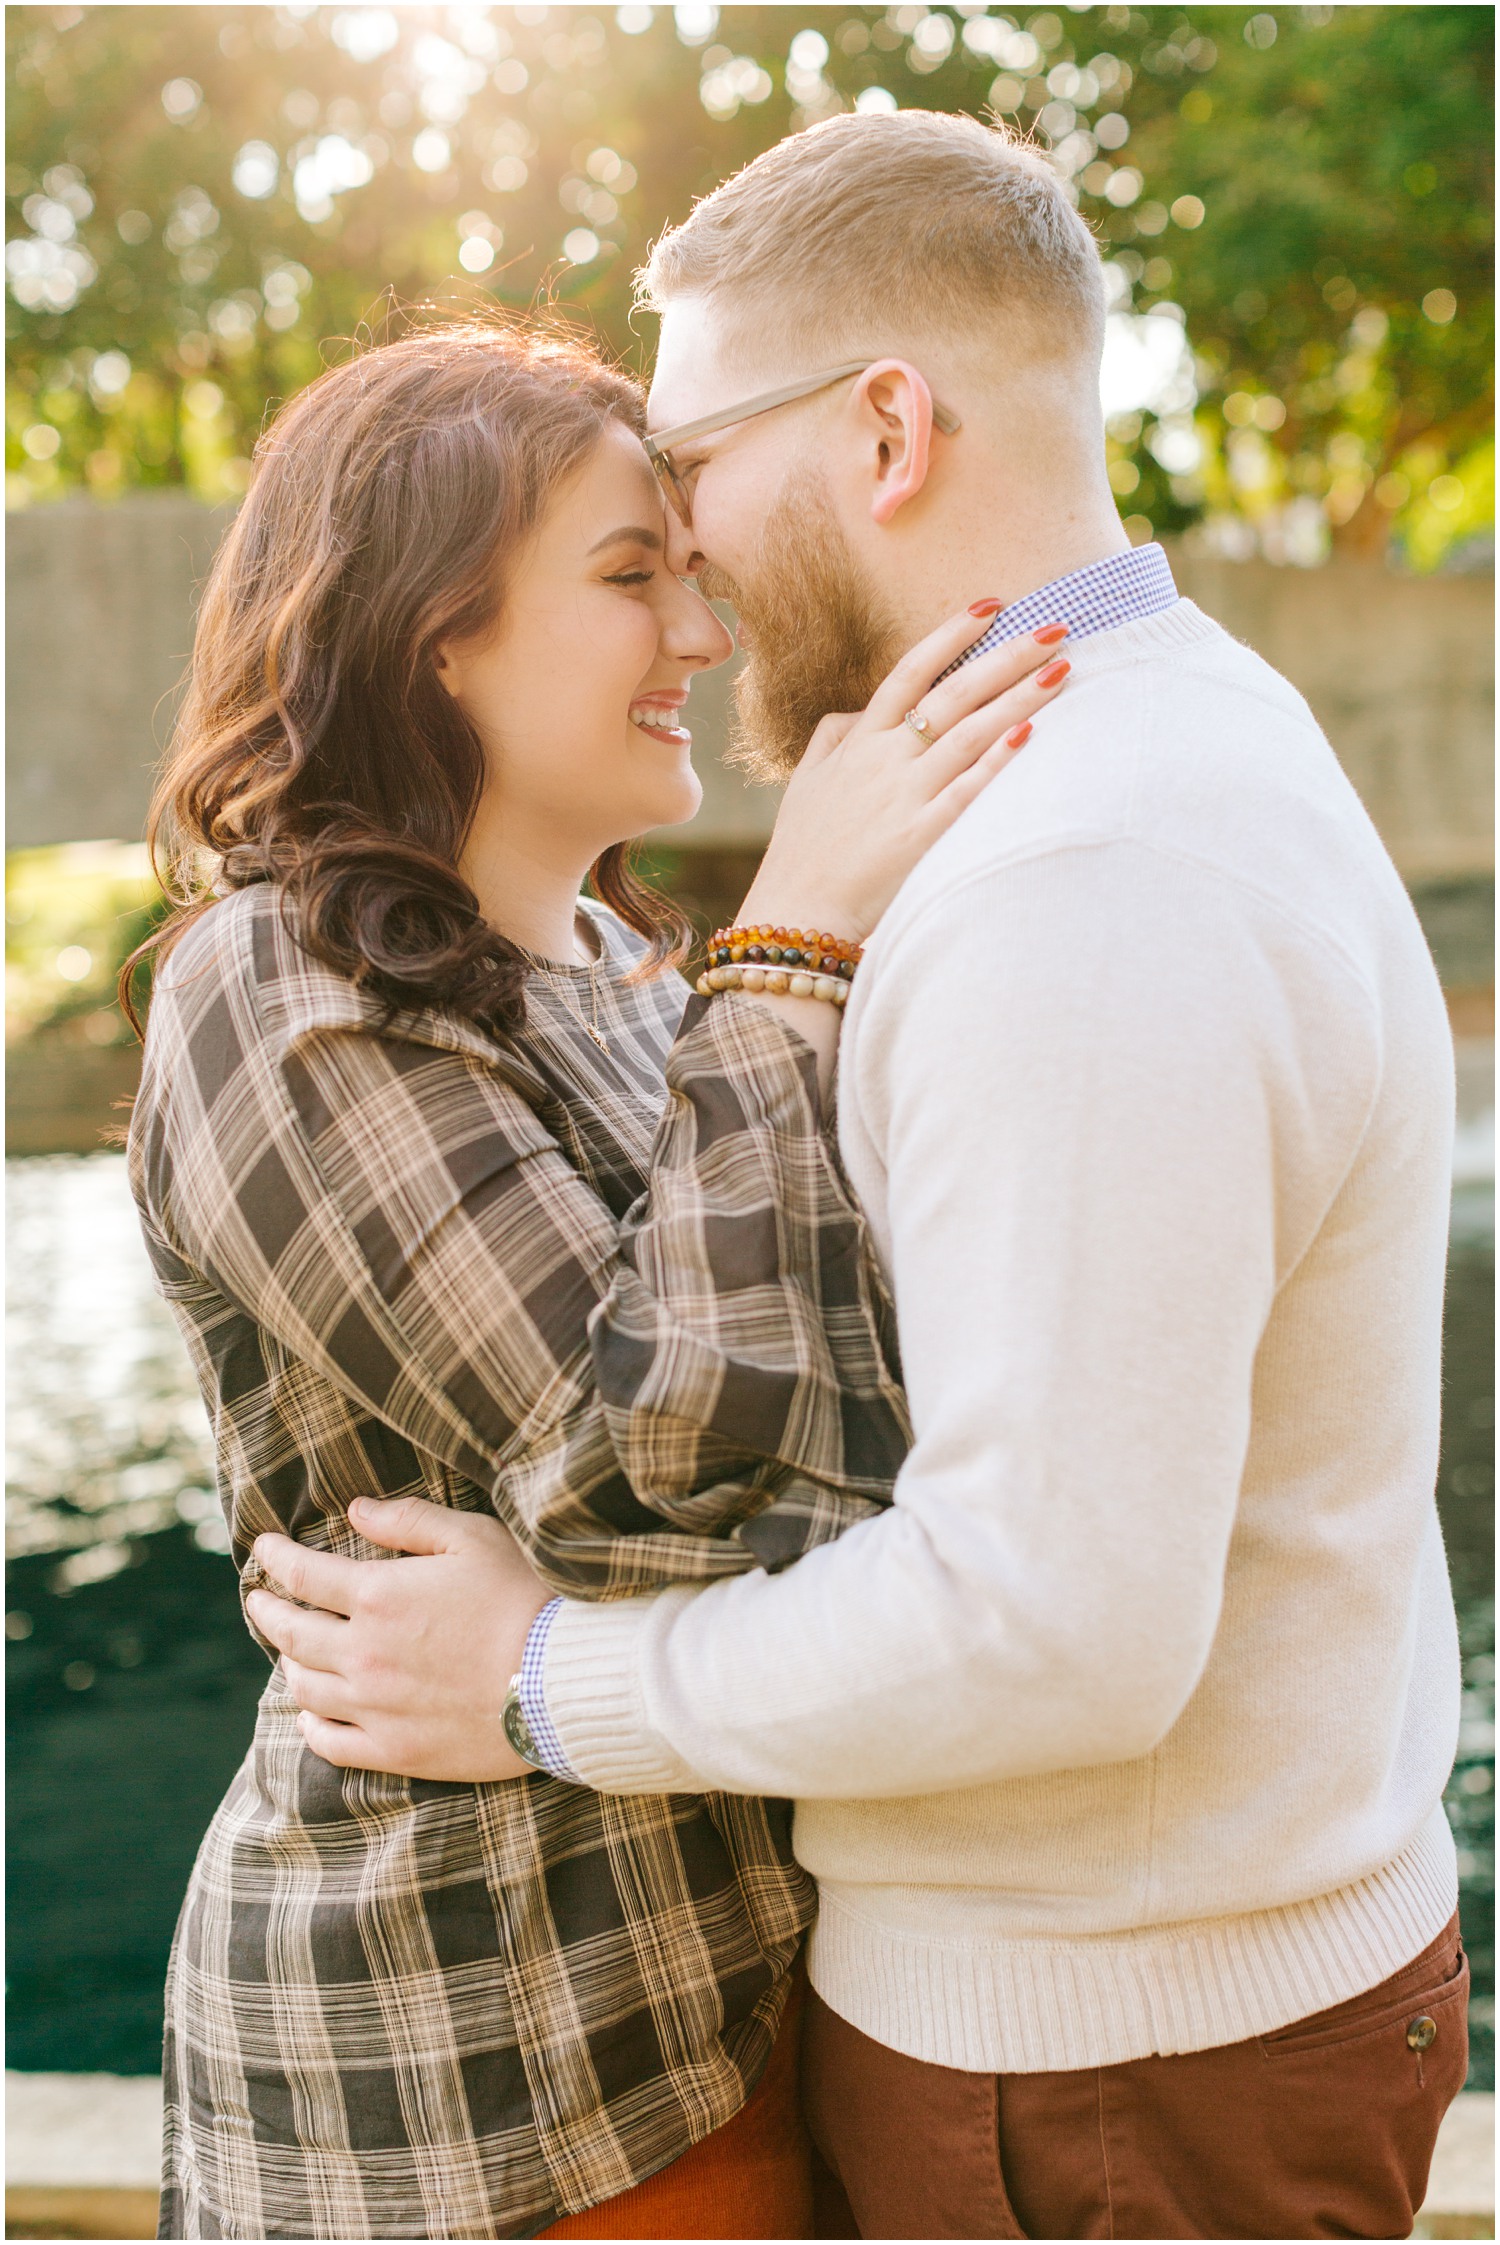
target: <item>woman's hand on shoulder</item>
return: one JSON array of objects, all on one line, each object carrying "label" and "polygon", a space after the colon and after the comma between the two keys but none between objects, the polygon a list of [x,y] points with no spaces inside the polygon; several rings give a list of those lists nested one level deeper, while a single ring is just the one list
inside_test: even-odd
[{"label": "woman's hand on shoulder", "polygon": [[983,602],[940,625],[896,664],[862,713],[825,717],[788,787],[765,860],[742,910],[744,921],[815,926],[857,941],[867,937],[910,872],[976,797],[1024,749],[1034,715],[1062,691],[1070,666],[1057,654],[1065,627],[1049,626],[1004,643],[943,679],[942,674],[989,625],[994,608]]}]

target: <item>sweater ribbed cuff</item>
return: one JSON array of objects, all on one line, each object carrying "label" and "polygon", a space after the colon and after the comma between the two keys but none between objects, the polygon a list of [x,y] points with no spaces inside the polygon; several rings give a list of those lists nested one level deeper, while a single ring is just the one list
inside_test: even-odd
[{"label": "sweater ribbed cuff", "polygon": [[647,1646],[694,1591],[675,1588],[657,1595],[597,1604],[565,1599],[551,1626],[543,1652],[546,1708],[575,1781],[600,1792],[626,1794],[703,1791],[705,1787],[649,1722],[643,1683]]}]

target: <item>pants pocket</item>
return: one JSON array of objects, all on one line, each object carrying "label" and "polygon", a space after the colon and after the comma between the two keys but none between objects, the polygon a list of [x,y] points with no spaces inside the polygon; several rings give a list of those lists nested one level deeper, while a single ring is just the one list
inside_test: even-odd
[{"label": "pants pocket", "polygon": [[1455,1923],[1431,1948],[1372,1990],[1258,2038],[1263,2051],[1271,2061],[1321,2050],[1331,2050],[1402,2027],[1409,2048],[1419,2058],[1444,2037],[1451,2041],[1460,2027],[1466,2053],[1469,1967]]}]

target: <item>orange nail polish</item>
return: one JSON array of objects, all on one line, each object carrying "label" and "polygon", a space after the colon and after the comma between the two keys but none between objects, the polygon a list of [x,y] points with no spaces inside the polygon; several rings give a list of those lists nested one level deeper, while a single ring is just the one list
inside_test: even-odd
[{"label": "orange nail polish", "polygon": [[967,612],[977,618],[989,617],[999,612],[1003,604],[1002,600],[995,598],[986,598],[971,604]]},{"label": "orange nail polish", "polygon": [[1005,745],[1014,751],[1023,747],[1032,734],[1033,728],[1030,721],[1025,721],[1013,729],[1005,738]]},{"label": "orange nail polish", "polygon": [[1057,643],[1068,635],[1069,627],[1063,623],[1056,623],[1039,628],[1033,634],[1034,639],[1041,645],[1052,645]]},{"label": "orange nail polish", "polygon": [[1050,688],[1060,683],[1069,673],[1071,665],[1065,658],[1052,662],[1036,675],[1036,684],[1042,688]]}]

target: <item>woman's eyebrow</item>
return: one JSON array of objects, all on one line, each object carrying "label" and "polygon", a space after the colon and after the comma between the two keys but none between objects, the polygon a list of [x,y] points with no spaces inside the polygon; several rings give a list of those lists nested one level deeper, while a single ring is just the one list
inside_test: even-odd
[{"label": "woman's eyebrow", "polygon": [[652,550],[662,550],[664,542],[661,530],[639,525],[630,525],[615,529],[596,542],[588,551],[590,556],[609,546],[624,543],[632,543],[642,545]]}]

